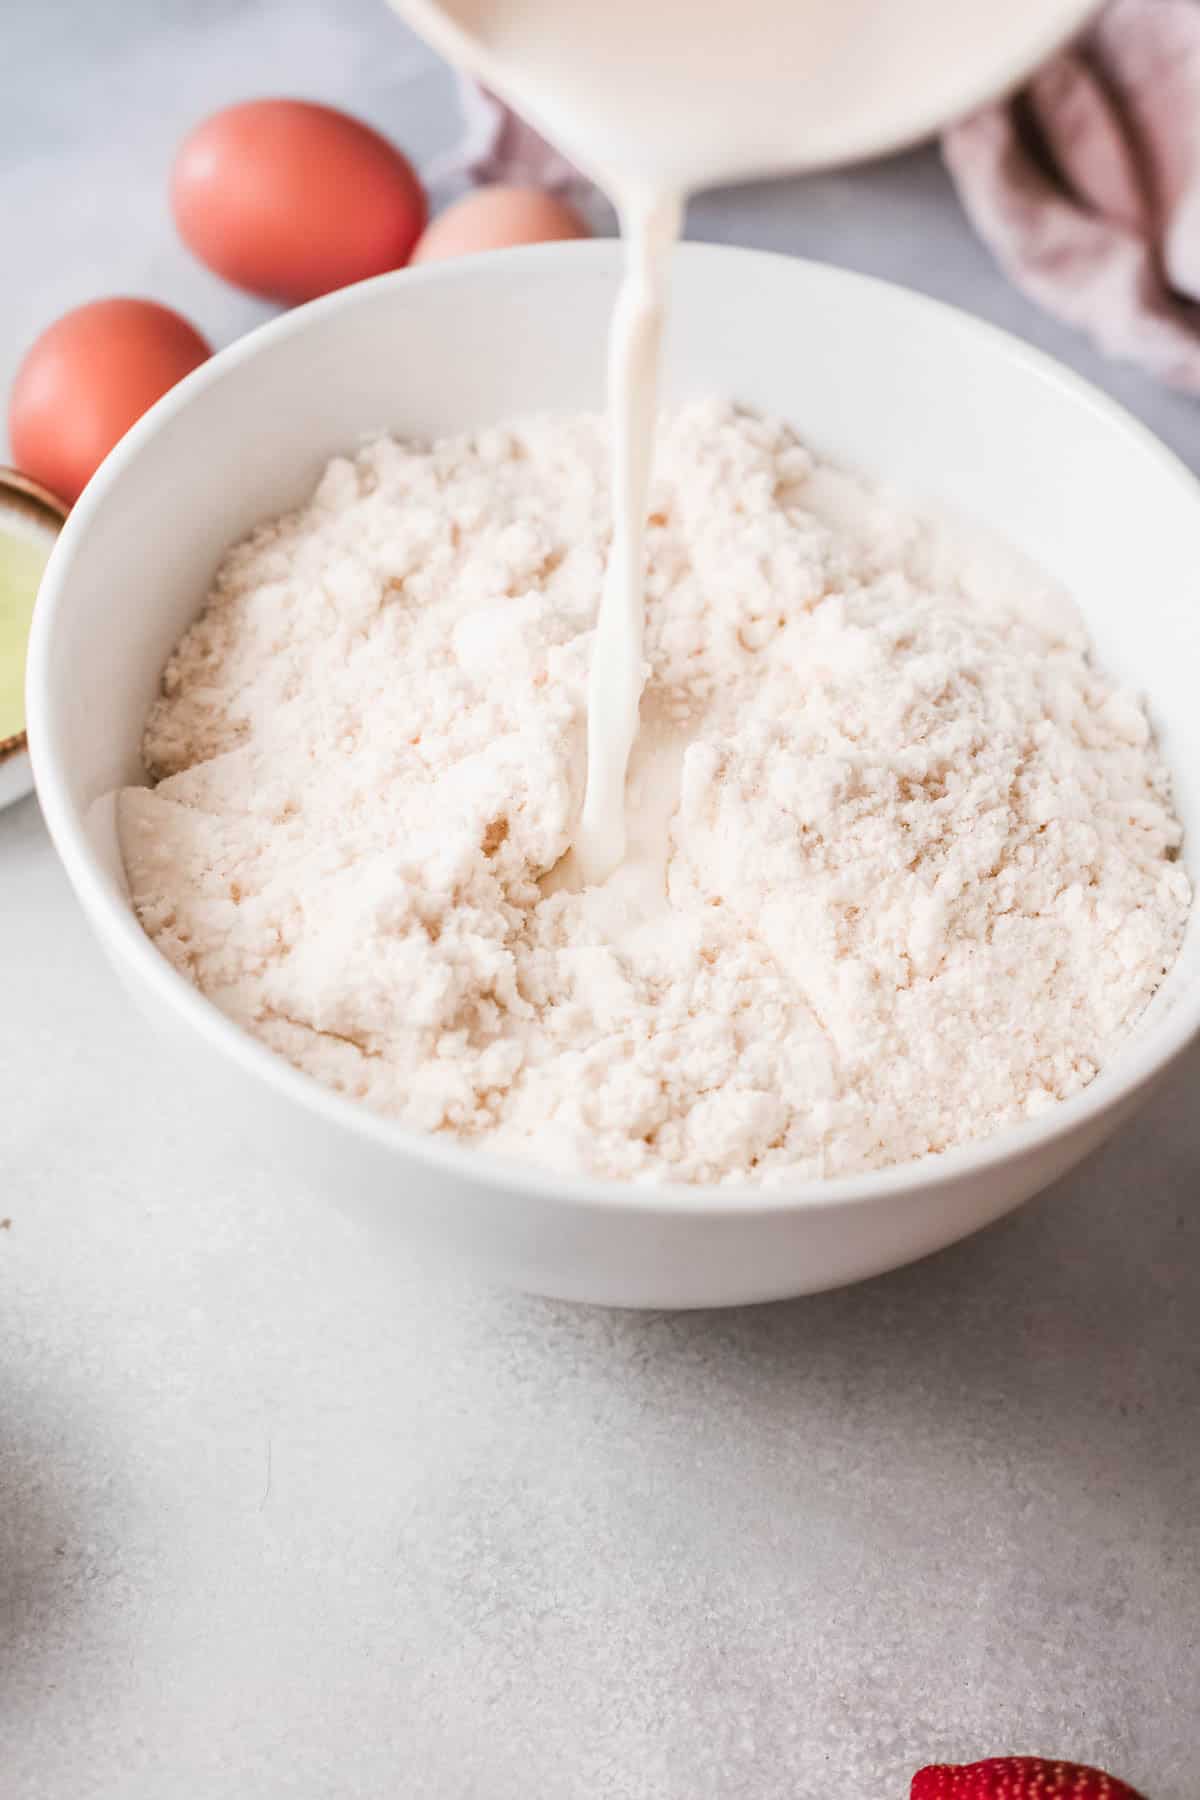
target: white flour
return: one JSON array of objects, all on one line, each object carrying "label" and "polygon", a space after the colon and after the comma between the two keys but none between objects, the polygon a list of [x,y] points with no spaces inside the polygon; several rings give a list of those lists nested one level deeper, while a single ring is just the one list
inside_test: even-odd
[{"label": "white flour", "polygon": [[689,408],[660,433],[648,545],[647,684],[631,771],[630,858],[605,886],[578,892],[567,852],[582,800],[587,662],[610,530],[603,427],[591,417],[537,420],[420,450],[385,440],[330,467],[309,507],[261,530],[229,556],[204,613],[172,657],[144,745],[155,788],[121,795],[121,836],[138,916],[161,950],[220,1007],[304,1070],[414,1127],[599,1176],[713,1181],[856,1172],[946,1148],[1044,1108],[1086,1084],[1143,1008],[1177,951],[1190,898],[1166,778],[1138,700],[1095,672],[1072,607],[1022,563],[915,516],[865,483],[815,463],[786,428],[715,405]]}]

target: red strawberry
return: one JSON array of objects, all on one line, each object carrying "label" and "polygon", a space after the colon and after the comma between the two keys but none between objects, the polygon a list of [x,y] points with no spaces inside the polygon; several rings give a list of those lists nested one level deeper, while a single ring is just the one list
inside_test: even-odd
[{"label": "red strawberry", "polygon": [[1039,1758],[1014,1756],[994,1758],[967,1765],[931,1765],[917,1772],[911,1783],[910,1800],[1143,1800],[1129,1785],[1099,1770],[1076,1764]]}]

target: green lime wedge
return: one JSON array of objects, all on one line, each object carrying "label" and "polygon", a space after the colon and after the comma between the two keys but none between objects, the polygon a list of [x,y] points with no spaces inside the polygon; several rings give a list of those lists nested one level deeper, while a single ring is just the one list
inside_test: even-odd
[{"label": "green lime wedge", "polygon": [[67,509],[37,484],[11,470],[0,469],[0,759],[25,729],[24,683],[27,648],[34,606],[43,571]]},{"label": "green lime wedge", "polygon": [[26,649],[38,586],[49,555],[52,539],[11,531],[0,517],[0,742],[25,730],[24,679]]}]

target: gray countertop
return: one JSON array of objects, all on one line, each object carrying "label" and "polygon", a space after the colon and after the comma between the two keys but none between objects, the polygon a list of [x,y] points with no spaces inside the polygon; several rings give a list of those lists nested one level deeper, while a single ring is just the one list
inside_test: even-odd
[{"label": "gray countertop", "polygon": [[[0,816],[0,1780],[6,1800],[274,1800],[274,1796],[525,1800],[902,1800],[919,1762],[1023,1749],[1100,1760],[1159,1800],[1197,1800],[1200,1744],[1200,1118],[1197,1055],[1099,1158],[998,1228],[921,1265],[841,1294],[727,1315],[615,1316],[490,1292],[462,1278],[383,1264],[341,1219],[290,1192],[197,1112],[113,982],[74,904],[31,800]],[[264,314],[192,265],[170,235],[163,180],[172,144],[197,115],[236,96],[290,91],[348,103],[427,159],[455,137],[449,79],[374,0],[45,0],[6,15],[0,78],[0,183],[6,239],[0,386],[26,340],[60,308],[101,291],[145,291],[177,304],[222,343]],[[1198,407],[1100,360],[1012,292],[966,229],[935,153],[926,150],[859,171],[701,199],[691,213],[692,234],[815,254],[923,286],[1034,339],[1107,387],[1200,466]]]}]

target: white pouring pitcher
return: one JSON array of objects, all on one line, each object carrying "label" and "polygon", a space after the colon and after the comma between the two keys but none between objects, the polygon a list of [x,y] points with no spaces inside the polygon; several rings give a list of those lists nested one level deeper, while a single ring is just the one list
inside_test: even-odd
[{"label": "white pouring pitcher", "polygon": [[844,163],[895,149],[926,135],[1017,82],[1072,34],[1094,8],[1095,0],[392,0],[400,14],[437,49],[491,87],[611,193],[636,186],[677,193],[756,176]]}]

